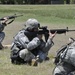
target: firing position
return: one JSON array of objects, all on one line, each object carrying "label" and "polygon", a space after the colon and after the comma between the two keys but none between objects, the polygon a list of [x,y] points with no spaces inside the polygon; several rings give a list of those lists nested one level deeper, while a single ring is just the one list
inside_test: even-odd
[{"label": "firing position", "polygon": [[42,62],[43,61],[47,58],[48,54],[48,53],[50,49],[53,45],[53,38],[55,37],[56,33],[52,34],[50,32],[48,33],[43,32],[46,34],[48,34],[48,40],[47,38],[45,42],[42,38],[42,36],[45,34],[38,33],[39,29],[39,27],[40,23],[35,19],[33,18],[28,19],[25,23],[25,27],[26,25],[25,29],[22,30],[18,32],[14,38],[11,49],[11,62],[17,64],[26,63],[30,63],[31,65],[34,59],[35,63],[34,64],[38,62]]}]

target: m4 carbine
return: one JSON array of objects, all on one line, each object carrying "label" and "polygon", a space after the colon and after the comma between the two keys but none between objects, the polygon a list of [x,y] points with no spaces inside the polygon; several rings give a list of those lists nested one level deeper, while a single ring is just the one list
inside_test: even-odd
[{"label": "m4 carbine", "polygon": [[[13,19],[24,15],[19,15],[13,14],[15,15],[7,16],[5,17],[8,19]],[[5,20],[4,17],[2,18],[0,18],[0,21]]]},{"label": "m4 carbine", "polygon": [[0,17],[0,21],[6,20],[5,19],[5,18],[9,19],[7,20],[12,19],[11,21],[6,24],[8,24],[12,23],[15,19],[16,18],[24,15],[19,15],[13,14],[15,15],[8,16],[1,18]]},{"label": "m4 carbine", "polygon": [[38,31],[40,32],[37,33],[42,34],[51,32],[53,35],[56,31],[58,35],[59,34],[65,33],[71,31],[75,31],[75,30],[69,30],[68,27],[65,29],[51,29],[49,30],[48,31],[47,26],[43,27],[39,27],[39,29],[42,29]]},{"label": "m4 carbine", "polygon": [[69,30],[68,27],[65,29],[52,29],[48,30],[47,27],[48,26],[43,27],[39,27],[39,31],[35,33],[40,34],[44,34],[45,36],[45,38],[46,42],[49,36],[49,32],[51,32],[53,35],[56,31],[57,34],[59,34],[65,33],[71,31],[75,31],[75,30]]}]

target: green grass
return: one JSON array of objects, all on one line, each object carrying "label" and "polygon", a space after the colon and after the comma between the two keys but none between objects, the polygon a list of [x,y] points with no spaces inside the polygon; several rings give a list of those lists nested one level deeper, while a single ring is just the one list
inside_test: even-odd
[{"label": "green grass", "polygon": [[[19,24],[23,24],[28,18],[35,18],[42,24],[40,25],[44,25],[48,26],[49,24],[49,27],[65,27],[67,26],[72,27],[72,25],[74,29],[75,25],[74,27],[75,23],[75,5],[0,5],[0,17],[11,15],[16,14],[14,13],[21,14],[21,12],[24,16],[17,18],[16,19],[13,23],[6,27],[4,31],[5,31],[6,35],[6,37],[4,41],[4,44],[9,44],[9,43],[11,44],[12,39],[14,35],[18,32],[18,30],[22,28],[22,25]],[[54,53],[51,53],[49,54],[50,60],[46,62],[44,62],[38,65],[38,67],[36,67],[25,65],[15,65],[11,64],[10,59],[10,48],[8,49],[6,49],[2,51],[0,51],[0,75],[51,75],[52,73],[52,71],[54,67],[53,61],[52,60],[54,59],[51,59],[55,56],[51,55]],[[59,35],[60,36],[56,35],[59,37],[54,40],[59,42],[55,43],[57,42],[54,43],[58,45],[55,46],[55,44],[53,49],[56,50],[60,44],[57,44],[61,42],[61,39],[59,39],[63,37],[66,38],[66,36],[62,35],[61,36]],[[65,40],[64,38],[63,40]]]},{"label": "green grass", "polygon": [[20,18],[18,18],[18,20],[23,22],[24,21],[25,21],[29,18],[35,18],[39,20],[40,22],[47,23],[61,24],[62,23],[67,24],[65,23],[71,24],[71,21],[74,25],[75,23],[74,19],[75,21],[75,5],[0,5],[0,16],[5,16],[3,15],[7,16],[5,15],[11,15],[16,14],[14,13],[21,14],[21,12],[24,16]]},{"label": "green grass", "polygon": [[5,49],[7,50],[0,51],[0,74],[3,75],[46,75],[43,73],[48,72],[46,74],[48,75],[49,73],[49,68],[52,67],[53,67],[51,62],[50,61],[44,62],[43,63],[38,65],[38,67],[35,67],[27,65],[17,65],[11,64],[10,59],[10,49]]}]

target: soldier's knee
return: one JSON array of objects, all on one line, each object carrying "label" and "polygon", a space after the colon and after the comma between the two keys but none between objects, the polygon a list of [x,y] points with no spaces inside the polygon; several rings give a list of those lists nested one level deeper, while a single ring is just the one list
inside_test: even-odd
[{"label": "soldier's knee", "polygon": [[25,58],[25,56],[30,52],[26,49],[24,49],[19,52],[19,57],[23,59]]}]

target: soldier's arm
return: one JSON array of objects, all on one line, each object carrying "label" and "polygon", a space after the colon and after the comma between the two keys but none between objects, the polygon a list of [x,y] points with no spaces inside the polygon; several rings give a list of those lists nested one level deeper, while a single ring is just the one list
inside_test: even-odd
[{"label": "soldier's arm", "polygon": [[28,50],[32,50],[39,46],[41,42],[40,43],[40,39],[37,37],[36,36],[33,40],[28,43],[27,48]]},{"label": "soldier's arm", "polygon": [[5,17],[4,16],[4,20],[1,21],[1,24],[6,26],[7,24],[8,19]]},{"label": "soldier's arm", "polygon": [[4,20],[0,21],[0,32],[2,32],[7,24],[6,21],[7,23],[7,18],[4,18]]},{"label": "soldier's arm", "polygon": [[55,38],[56,33],[57,32],[53,33],[55,34],[49,33],[49,37],[45,45],[46,46],[41,49],[45,52],[48,52],[53,45],[54,45],[53,40],[54,36]]}]

